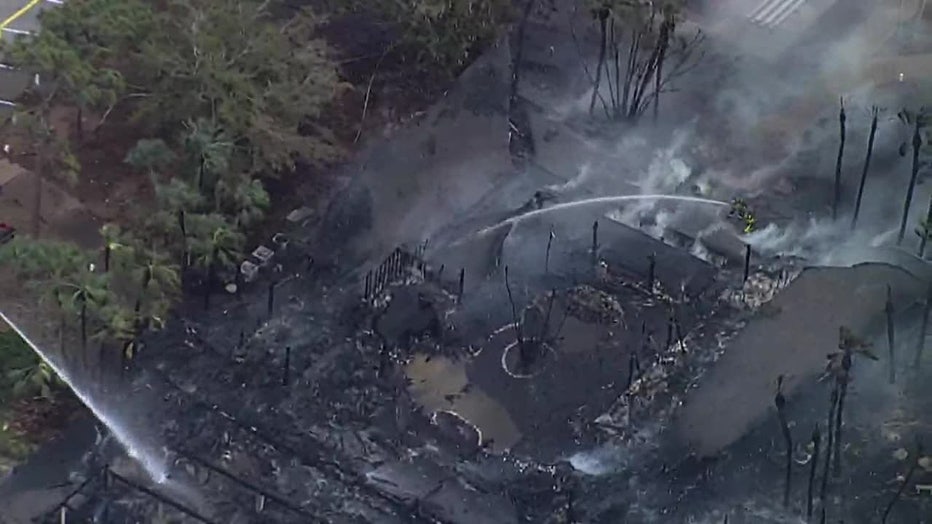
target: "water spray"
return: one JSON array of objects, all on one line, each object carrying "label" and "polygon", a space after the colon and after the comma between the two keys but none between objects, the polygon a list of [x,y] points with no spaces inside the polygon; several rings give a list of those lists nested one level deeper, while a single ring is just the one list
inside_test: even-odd
[{"label": "water spray", "polygon": [[590,206],[610,204],[632,201],[654,200],[659,201],[664,200],[702,204],[727,207],[731,204],[717,200],[691,196],[654,194],[648,195],[628,195],[597,197],[571,202],[557,204],[552,206],[534,210],[512,217],[480,230],[477,234],[484,235],[505,225],[516,224],[530,218],[557,211]]},{"label": "water spray", "polygon": [[110,414],[106,413],[84,392],[77,387],[70,374],[57,364],[39,348],[39,346],[22,331],[5,313],[0,312],[0,319],[7,323],[58,376],[74,393],[83,404],[105,425],[124,448],[129,456],[138,461],[148,475],[150,480],[158,484],[164,484],[168,479],[168,472],[165,462],[157,459],[148,451],[141,448],[123,426],[118,423]]}]

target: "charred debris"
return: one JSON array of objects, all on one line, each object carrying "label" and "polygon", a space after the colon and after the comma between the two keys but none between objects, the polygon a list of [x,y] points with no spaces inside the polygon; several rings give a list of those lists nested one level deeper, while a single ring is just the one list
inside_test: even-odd
[{"label": "charred debris", "polygon": [[[395,249],[379,265],[357,277],[316,267],[313,276],[278,270],[268,286],[257,285],[228,300],[218,296],[211,314],[226,316],[219,329],[211,321],[179,320],[185,328],[168,330],[158,343],[183,349],[140,355],[138,386],[162,391],[163,402],[150,416],[168,422],[163,429],[173,482],[194,487],[211,511],[169,493],[148,494],[128,475],[97,475],[77,497],[100,510],[137,515],[147,503],[161,512],[207,522],[307,522],[309,513],[324,519],[342,514],[351,500],[359,517],[371,520],[380,515],[419,521],[456,522],[462,505],[483,506],[488,514],[474,522],[507,522],[522,518],[543,522],[556,516],[586,522],[586,510],[578,505],[580,479],[559,462],[556,451],[630,437],[641,422],[664,416],[697,364],[714,360],[723,329],[736,330],[735,311],[753,311],[790,278],[756,267],[742,284],[745,266],[703,269],[714,277],[698,287],[670,281],[661,248],[633,264],[613,261],[608,224],[593,227],[592,245],[579,248],[575,259],[592,263],[581,270],[566,271],[550,256],[560,242],[552,233],[541,239],[541,274],[501,267],[491,275],[469,275],[464,268],[429,265],[426,244]],[[503,403],[523,437],[505,449],[494,442],[495,435],[454,412],[429,409],[417,403],[405,365],[417,357],[463,363],[468,381],[460,395],[475,387]],[[428,478],[429,490],[407,486],[414,477]],[[497,474],[483,470],[490,457],[495,457]],[[577,351],[596,332],[591,350]],[[285,267],[306,265],[301,255]]]}]

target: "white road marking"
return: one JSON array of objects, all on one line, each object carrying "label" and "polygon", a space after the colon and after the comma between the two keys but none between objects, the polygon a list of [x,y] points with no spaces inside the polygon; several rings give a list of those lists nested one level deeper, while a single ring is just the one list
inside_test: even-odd
[{"label": "white road marking", "polygon": [[806,0],[765,0],[747,17],[755,24],[772,29],[778,26],[796,11]]},{"label": "white road marking", "polygon": [[3,105],[11,107],[15,107],[17,104],[13,102],[5,100],[0,99],[0,105]]},{"label": "white road marking", "polygon": [[22,35],[31,35],[34,33],[33,32],[25,30],[16,29],[7,27],[2,28],[2,32],[3,31],[15,34]]}]

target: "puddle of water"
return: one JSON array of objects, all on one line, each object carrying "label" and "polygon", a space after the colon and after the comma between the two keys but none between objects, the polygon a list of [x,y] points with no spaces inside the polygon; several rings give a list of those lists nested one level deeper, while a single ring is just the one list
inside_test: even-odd
[{"label": "puddle of water", "polygon": [[521,438],[521,434],[507,410],[496,400],[474,385],[464,392],[464,388],[469,384],[464,363],[456,362],[448,358],[437,356],[429,358],[425,355],[416,355],[405,367],[406,374],[412,383],[409,390],[413,398],[428,412],[447,411],[452,412],[478,428],[484,439],[492,439],[491,451],[498,453],[506,451],[516,444]]}]

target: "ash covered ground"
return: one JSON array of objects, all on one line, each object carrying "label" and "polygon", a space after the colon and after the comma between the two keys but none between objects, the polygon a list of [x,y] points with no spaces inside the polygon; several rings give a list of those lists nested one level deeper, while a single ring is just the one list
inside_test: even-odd
[{"label": "ash covered ground", "polygon": [[[836,23],[788,29],[783,53],[754,56],[742,46],[760,35],[729,32],[725,10],[694,14],[679,30],[706,32],[704,65],[683,74],[681,91],[664,98],[657,122],[633,127],[602,122],[587,111],[592,86],[582,65],[593,61],[598,45],[588,13],[567,0],[537,3],[528,18],[466,72],[458,85],[415,125],[372,147],[351,169],[350,182],[325,213],[287,231],[270,267],[238,297],[216,298],[206,312],[199,298],[180,310],[169,328],[144,342],[121,412],[169,477],[155,484],[120,454],[100,448],[75,476],[93,484],[75,517],[103,514],[104,522],[206,521],[227,523],[392,522],[508,523],[517,522],[805,522],[809,476],[815,461],[814,520],[878,523],[902,486],[887,522],[926,522],[932,514],[932,466],[916,446],[932,432],[928,358],[914,360],[929,278],[926,262],[903,249],[887,248],[909,172],[908,161],[896,152],[901,133],[894,118],[883,119],[859,228],[851,232],[850,212],[866,141],[864,113],[879,100],[899,102],[910,94],[856,74],[843,88],[851,124],[843,173],[843,219],[830,218],[837,107],[804,100],[826,77],[839,86],[838,62],[860,74],[874,58],[860,39],[872,9],[863,6],[838,13],[829,1],[823,14]],[[822,378],[844,325],[872,344],[877,361],[856,355],[850,373],[839,456],[824,475],[832,379]],[[520,215],[598,196],[652,194],[696,196],[727,202],[740,195],[758,212],[759,230],[746,236],[725,205],[640,200],[612,206],[577,206],[517,219]],[[773,400],[780,375],[793,447],[789,505],[783,506],[785,446]],[[890,384],[885,308],[895,325],[896,381]],[[824,435],[819,463],[809,442],[817,424]],[[108,459],[116,473],[106,482],[93,476]],[[928,203],[929,189],[921,185],[915,201]]]}]

